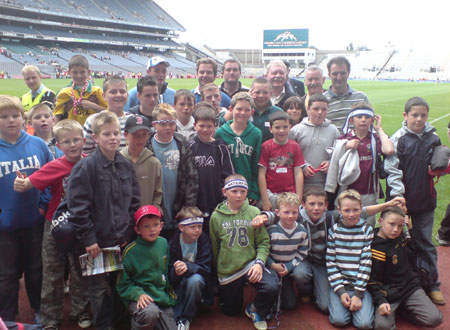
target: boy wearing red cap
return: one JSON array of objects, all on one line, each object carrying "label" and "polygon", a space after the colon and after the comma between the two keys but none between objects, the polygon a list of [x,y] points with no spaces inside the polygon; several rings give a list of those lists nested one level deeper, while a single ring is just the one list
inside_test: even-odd
[{"label": "boy wearing red cap", "polygon": [[131,329],[153,329],[154,327],[162,329],[177,329],[172,308],[175,304],[176,299],[168,280],[168,264],[169,248],[166,239],[159,236],[163,225],[160,212],[156,206],[150,205],[144,205],[135,213],[135,230],[138,235],[135,241],[126,247],[123,254],[123,270],[119,278],[116,288],[118,293],[127,307],[131,315]]}]

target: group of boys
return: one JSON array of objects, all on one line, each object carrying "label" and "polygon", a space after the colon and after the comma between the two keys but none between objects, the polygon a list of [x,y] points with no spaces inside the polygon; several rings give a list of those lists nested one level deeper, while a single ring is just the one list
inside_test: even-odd
[{"label": "group of boys", "polygon": [[[28,118],[36,137],[23,132],[23,106],[17,98],[0,96],[0,142],[2,146],[0,184],[7,192],[2,200],[0,255],[0,316],[6,320],[14,320],[17,314],[18,275],[23,273],[31,305],[45,330],[59,329],[62,319],[65,265],[68,259],[70,267],[71,316],[83,329],[91,326],[89,307],[93,312],[93,325],[99,329],[112,329],[127,308],[133,329],[188,329],[200,302],[212,304],[213,288],[218,286],[220,308],[227,315],[239,314],[242,307],[244,286],[249,282],[258,292],[244,311],[257,329],[267,329],[267,321],[278,315],[277,300],[283,309],[296,308],[295,282],[303,298],[314,293],[318,309],[329,314],[332,325],[343,326],[351,322],[360,329],[395,327],[395,309],[405,307],[414,322],[423,326],[436,326],[442,322],[442,315],[428,297],[438,304],[445,303],[437,281],[436,251],[430,242],[436,196],[423,191],[429,187],[428,166],[433,148],[441,143],[427,121],[429,106],[422,98],[411,98],[405,106],[404,125],[390,140],[381,128],[381,119],[367,103],[357,103],[348,115],[343,137],[327,119],[328,99],[320,93],[307,98],[307,117],[291,129],[291,116],[270,103],[272,87],[266,78],[256,78],[248,92],[235,91],[225,112],[219,107],[224,94],[212,84],[218,69],[209,61],[198,62],[201,102],[196,103],[195,93],[185,90],[175,91],[173,105],[159,103],[161,84],[151,77],[140,78],[136,90],[138,104],[125,113],[128,96],[126,81],[116,75],[106,79],[101,90],[88,79],[89,69],[87,60],[78,54],[68,63],[73,82],[59,92],[53,112],[51,104],[38,102],[29,111]],[[122,250],[124,270],[80,277],[78,256],[85,252],[95,259],[104,248],[117,246]],[[51,233],[52,217],[63,198],[67,203],[78,244],[67,256],[59,250]],[[428,258],[435,281],[426,294],[413,270],[416,244]],[[385,164],[392,200],[377,206],[380,169],[378,162],[380,152],[387,156]],[[402,233],[406,209],[413,220],[411,240],[406,240]],[[328,211],[328,193],[335,193],[338,186],[337,211]],[[365,220],[381,211],[380,227],[374,231],[375,220]],[[150,71],[165,62],[157,59],[149,67]],[[52,114],[60,121],[52,129]],[[347,171],[350,166],[358,167],[358,171]],[[352,152],[358,159],[351,163]],[[340,164],[346,154],[347,163]]]}]

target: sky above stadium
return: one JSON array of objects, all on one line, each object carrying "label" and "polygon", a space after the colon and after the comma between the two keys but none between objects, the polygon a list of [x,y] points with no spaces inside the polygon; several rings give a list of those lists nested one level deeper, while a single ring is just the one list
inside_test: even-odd
[{"label": "sky above stadium", "polygon": [[375,1],[347,0],[342,1],[330,0],[311,1],[287,0],[228,0],[222,1],[200,0],[189,1],[183,0],[156,0],[157,3],[186,28],[187,32],[181,34],[180,41],[200,45],[204,44],[215,49],[224,48],[232,48],[261,49],[263,41],[263,29],[309,29],[309,45],[324,50],[345,50],[351,41],[354,47],[365,46],[372,50],[380,50],[389,44],[400,50],[443,50],[450,51],[450,44],[446,41],[449,33],[447,0],[431,0],[425,1],[379,0]]}]

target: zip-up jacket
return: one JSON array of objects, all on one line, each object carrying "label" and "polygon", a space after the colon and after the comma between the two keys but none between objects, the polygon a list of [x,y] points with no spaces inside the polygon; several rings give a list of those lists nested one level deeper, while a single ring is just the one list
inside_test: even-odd
[{"label": "zip-up jacket", "polygon": [[423,132],[419,134],[415,133],[408,129],[404,121],[401,127],[391,138],[394,145],[395,153],[385,159],[385,170],[388,175],[387,183],[391,190],[390,194],[392,197],[404,195],[406,201],[409,214],[416,214],[431,211],[436,208],[436,192],[433,182],[433,177],[427,173],[435,147],[441,144],[439,137],[435,133],[435,129],[427,122]]},{"label": "zip-up jacket", "polygon": [[114,162],[109,160],[103,155],[99,147],[92,154],[79,161],[72,169],[66,193],[70,215],[69,219],[75,227],[76,235],[84,248],[97,243],[100,248],[110,247],[133,241],[135,236],[134,229],[134,215],[140,206],[140,191],[133,165],[116,150]]}]

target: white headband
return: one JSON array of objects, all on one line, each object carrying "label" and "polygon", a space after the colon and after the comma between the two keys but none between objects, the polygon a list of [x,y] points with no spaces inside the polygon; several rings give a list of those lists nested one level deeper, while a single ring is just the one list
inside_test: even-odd
[{"label": "white headband", "polygon": [[347,117],[344,125],[342,129],[342,130],[344,133],[344,134],[348,133],[349,119],[355,116],[360,116],[364,115],[374,118],[374,113],[372,110],[366,109],[355,109],[349,113]]},{"label": "white headband", "polygon": [[228,182],[224,185],[224,189],[231,189],[235,187],[240,187],[244,188],[248,190],[248,185],[246,181],[241,179],[236,179]]},{"label": "white headband", "polygon": [[180,221],[179,224],[184,225],[202,224],[203,224],[204,220],[202,217],[190,217],[192,218],[187,218]]}]

